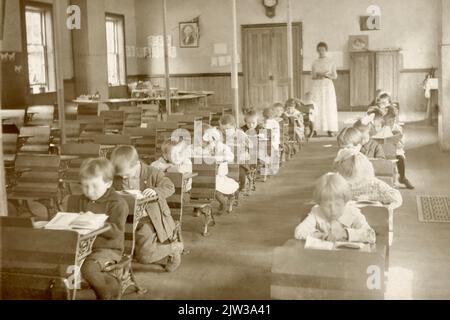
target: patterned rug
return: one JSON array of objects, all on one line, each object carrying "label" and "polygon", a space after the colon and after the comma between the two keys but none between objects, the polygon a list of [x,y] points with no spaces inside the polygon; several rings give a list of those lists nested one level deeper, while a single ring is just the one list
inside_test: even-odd
[{"label": "patterned rug", "polygon": [[418,218],[420,222],[443,223],[450,223],[450,196],[417,196]]}]

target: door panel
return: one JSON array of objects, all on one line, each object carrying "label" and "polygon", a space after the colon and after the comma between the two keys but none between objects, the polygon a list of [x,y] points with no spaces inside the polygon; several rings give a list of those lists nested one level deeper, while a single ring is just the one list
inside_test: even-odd
[{"label": "door panel", "polygon": [[[260,109],[270,105],[276,102],[283,102],[287,100],[289,96],[289,86],[287,56],[287,29],[286,25],[278,24],[280,25],[260,26],[250,26],[244,27],[243,31],[244,69],[246,106],[250,106]],[[294,96],[300,96],[302,66],[301,47],[301,25],[297,24],[293,26],[294,74]]]},{"label": "door panel", "polygon": [[[271,98],[272,94],[272,89],[270,81],[268,81],[271,74],[271,55],[272,57],[271,48],[271,30],[267,28],[260,28],[262,29],[249,30],[247,37],[247,43],[248,53],[246,61],[248,62],[248,98],[251,102],[250,106],[257,108],[259,106],[265,101]],[[259,54],[252,54],[256,52]]]},{"label": "door panel", "polygon": [[368,106],[374,97],[375,80],[374,77],[374,58],[373,53],[369,52],[363,52],[359,53],[351,53],[351,71],[350,75],[351,89],[351,106],[353,107]]}]

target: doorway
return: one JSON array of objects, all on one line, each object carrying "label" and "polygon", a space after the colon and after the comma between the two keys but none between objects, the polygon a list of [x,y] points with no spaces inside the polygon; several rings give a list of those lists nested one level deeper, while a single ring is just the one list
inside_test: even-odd
[{"label": "doorway", "polygon": [[[287,24],[244,25],[242,27],[244,87],[245,106],[248,108],[260,109],[271,105],[275,102],[285,102],[289,97],[288,61],[287,44]],[[292,27],[293,37],[293,57],[294,79],[294,97],[301,97],[301,78],[303,66],[302,51],[302,23],[293,23]]]}]

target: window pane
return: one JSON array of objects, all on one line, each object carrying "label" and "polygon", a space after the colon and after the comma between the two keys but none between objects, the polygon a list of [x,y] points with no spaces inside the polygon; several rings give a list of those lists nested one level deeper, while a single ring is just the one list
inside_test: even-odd
[{"label": "window pane", "polygon": [[43,44],[43,37],[42,22],[43,20],[42,13],[37,11],[27,11],[26,14],[26,20],[27,40],[27,44],[36,44],[40,45]]},{"label": "window pane", "polygon": [[117,62],[117,55],[115,54],[110,54],[112,53],[108,54],[108,81],[110,85],[116,85],[120,84],[119,81],[119,75],[118,70],[119,70]]},{"label": "window pane", "polygon": [[38,85],[46,86],[46,80],[45,59],[44,48],[41,46],[28,46],[28,55],[29,77],[30,85],[35,85],[40,84]]},{"label": "window pane", "polygon": [[115,23],[112,21],[108,21],[106,22],[107,44],[107,52],[110,53],[116,53],[116,47],[115,43],[116,43]]}]

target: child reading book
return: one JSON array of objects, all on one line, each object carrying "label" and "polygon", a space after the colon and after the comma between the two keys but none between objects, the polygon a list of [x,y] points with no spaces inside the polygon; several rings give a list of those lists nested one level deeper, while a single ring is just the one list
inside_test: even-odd
[{"label": "child reading book", "polygon": [[88,159],[83,162],[80,168],[80,178],[83,195],[69,197],[67,208],[68,212],[105,215],[109,218],[107,223],[111,228],[106,232],[98,235],[93,245],[92,252],[86,259],[81,268],[81,273],[83,277],[91,286],[94,290],[98,299],[107,300],[112,299],[116,299],[120,297],[120,284],[118,280],[110,274],[105,271],[107,267],[120,261],[122,257],[124,249],[124,243],[125,225],[129,210],[126,201],[117,194],[112,186],[114,174],[114,169],[111,163],[106,159],[101,158],[99,159]]},{"label": "child reading book", "polygon": [[352,195],[350,187],[344,178],[336,173],[330,173],[321,177],[317,182],[314,194],[314,200],[317,205],[313,207],[306,219],[297,226],[295,230],[295,238],[299,240],[305,240],[311,236],[319,239],[336,242],[337,241],[360,242],[374,244],[376,239],[375,232],[368,224],[364,216],[357,207],[351,203]]}]

